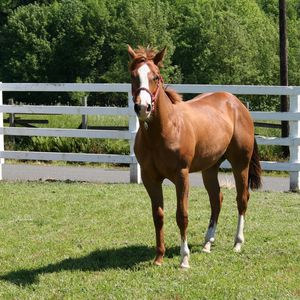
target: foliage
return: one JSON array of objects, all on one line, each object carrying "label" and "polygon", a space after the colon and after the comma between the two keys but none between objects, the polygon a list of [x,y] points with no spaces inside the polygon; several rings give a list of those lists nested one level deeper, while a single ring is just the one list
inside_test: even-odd
[{"label": "foliage", "polygon": [[[0,55],[1,60],[5,62],[2,68],[3,81],[24,82],[74,82],[78,81],[89,82],[93,82],[99,77],[99,73],[103,72],[101,61],[102,55],[102,48],[107,29],[108,17],[105,6],[97,1],[90,0],[84,2],[77,0],[66,0],[59,2],[55,2],[48,6],[44,5],[32,4],[20,7],[11,15],[3,29],[2,43],[10,46],[4,49]],[[78,104],[74,98],[62,97],[58,100],[62,103],[69,102],[73,104]],[[36,95],[40,100],[42,95]],[[31,99],[35,97],[29,95]]]},{"label": "foliage", "polygon": [[169,15],[171,11],[171,4],[164,3],[160,0],[155,0],[150,2],[146,0],[138,0],[130,1],[122,0],[110,4],[109,9],[112,15],[112,24],[110,28],[111,34],[108,38],[108,43],[113,52],[110,55],[114,58],[108,71],[103,78],[110,82],[129,82],[128,63],[128,57],[125,45],[129,44],[134,47],[140,46],[160,46],[158,47],[168,46],[167,56],[165,62],[164,77],[169,81],[178,82],[178,76],[176,67],[170,65],[170,57],[172,56],[174,49],[171,32],[168,29]]},{"label": "foliage", "polygon": [[[300,73],[299,69],[300,55],[299,48],[300,50],[300,4],[298,0],[290,0],[286,2],[287,24],[288,50],[288,63],[289,73],[288,71],[290,85],[300,85]],[[278,27],[278,21],[279,9],[278,0],[257,0],[259,5],[269,18],[274,20],[274,24]]]},{"label": "foliage", "polygon": [[[233,84],[279,85],[278,28],[278,0],[252,0],[197,0],[193,1],[173,0],[154,0],[150,2],[145,0],[120,1],[96,0],[45,0],[35,1],[3,0],[0,5],[0,12],[4,17],[0,26],[0,43],[6,47],[0,47],[0,81],[12,82],[128,82],[128,58],[126,48],[128,43],[134,47],[151,45],[159,49],[166,45],[168,50],[164,66],[163,74],[166,82],[184,83]],[[289,0],[287,6],[289,49],[289,85],[300,85],[300,57],[299,53],[300,43],[300,6],[298,0]],[[21,97],[24,102],[47,103],[55,102],[77,104],[79,99],[65,94],[44,94],[32,93]],[[279,107],[278,98],[268,98],[260,99],[256,97],[251,100],[251,108],[275,110]],[[126,104],[126,96],[93,94],[93,103]],[[12,96],[6,93],[5,98]]]},{"label": "foliage", "polygon": [[[254,1],[205,1],[201,0],[196,2],[197,6],[179,1],[179,6],[178,10],[184,10],[183,19],[180,20],[180,24],[176,28],[174,36],[178,37],[176,55],[179,57],[174,61],[181,66],[181,57],[187,58],[190,62],[185,61],[182,65],[181,69],[185,68],[183,76],[187,82],[195,82],[221,84],[250,84],[273,83],[274,71],[273,65],[277,64],[276,53],[270,51],[276,44],[276,32],[267,18],[261,12]],[[263,68],[257,68],[261,64]],[[266,74],[266,70],[271,72]]]},{"label": "foliage", "polygon": [[299,66],[300,58],[300,50],[299,52],[300,46],[300,8],[299,10],[298,17],[294,19],[290,19],[289,22],[289,49],[288,47],[289,55],[289,84],[294,85],[300,85],[300,70]]},{"label": "foliage", "polygon": [[176,212],[176,197],[173,187],[164,186],[165,204],[165,229],[167,250],[164,264],[161,268],[152,266],[155,250],[155,241],[150,202],[143,185],[112,185],[77,183],[13,183],[1,182],[0,206],[0,256],[1,260],[0,275],[0,299],[217,299],[299,299],[299,274],[300,270],[299,241],[299,195],[288,193],[274,193],[258,192],[252,193],[246,218],[245,233],[246,243],[241,253],[237,254],[232,251],[234,234],[236,229],[237,215],[234,190],[223,189],[224,201],[218,227],[215,246],[211,254],[201,253],[201,246],[210,215],[210,208],[207,194],[204,189],[192,188],[190,195],[189,243],[191,250],[191,269],[184,272],[178,268],[180,256],[180,240],[175,218]]},{"label": "foliage", "polygon": [[[254,0],[234,1],[210,1],[199,0],[193,3],[177,1],[178,11],[183,11],[178,26],[175,26],[174,35],[177,47],[174,56],[174,62],[180,66],[185,83],[226,84],[277,84],[278,68],[278,56],[276,52],[278,35],[273,23],[258,7]],[[262,105],[263,100],[254,98],[250,104],[256,109],[258,105]],[[269,108],[274,109],[273,103],[267,98]]]}]

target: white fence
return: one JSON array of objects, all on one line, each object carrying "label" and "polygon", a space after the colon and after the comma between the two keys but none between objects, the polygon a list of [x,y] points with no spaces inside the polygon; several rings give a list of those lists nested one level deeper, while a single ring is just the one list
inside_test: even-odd
[{"label": "white fence", "polygon": [[[133,151],[133,146],[135,135],[138,129],[138,122],[133,109],[131,90],[130,84],[80,84],[64,83],[60,84],[32,83],[0,83],[0,179],[2,179],[2,167],[5,159],[40,160],[57,160],[70,161],[93,162],[122,163],[130,164],[130,182],[141,182],[139,165],[137,163]],[[300,184],[300,87],[253,86],[232,86],[210,85],[179,85],[175,84],[170,86],[181,93],[199,93],[217,91],[227,91],[234,94],[263,95],[290,95],[290,112],[251,112],[252,116],[254,120],[282,120],[289,121],[290,125],[290,135],[286,138],[275,138],[257,137],[258,144],[265,145],[282,145],[289,146],[290,150],[290,158],[289,162],[261,162],[264,170],[288,171],[290,174],[290,190],[299,190]],[[4,135],[21,136],[49,136],[123,139],[129,140],[130,146],[130,155],[103,154],[64,153],[42,152],[12,151],[4,151]],[[109,130],[71,129],[5,127],[3,126],[3,113],[57,114],[100,115],[125,115],[129,116],[129,131]],[[93,107],[71,106],[53,106],[3,105],[2,96],[2,91],[37,92],[113,92],[124,92],[128,94],[128,107],[124,108],[116,107]],[[231,167],[225,162],[222,167]]]}]

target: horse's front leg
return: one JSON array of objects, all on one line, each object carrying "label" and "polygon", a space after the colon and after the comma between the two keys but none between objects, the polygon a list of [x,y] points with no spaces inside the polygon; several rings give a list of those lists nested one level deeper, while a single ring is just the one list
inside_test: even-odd
[{"label": "horse's front leg", "polygon": [[190,252],[188,246],[187,238],[188,216],[188,204],[189,182],[189,174],[188,169],[183,169],[178,176],[175,185],[176,185],[177,203],[177,207],[176,218],[177,224],[180,230],[181,240],[181,248],[180,252],[181,256],[181,260],[180,267],[183,268],[189,268],[189,258]]},{"label": "horse's front leg", "polygon": [[164,237],[163,227],[164,223],[164,214],[163,199],[162,184],[162,180],[154,180],[152,176],[148,176],[145,172],[142,176],[144,185],[149,195],[151,200],[153,220],[154,222],[156,237],[156,256],[154,260],[154,264],[160,266],[162,263],[165,252]]}]

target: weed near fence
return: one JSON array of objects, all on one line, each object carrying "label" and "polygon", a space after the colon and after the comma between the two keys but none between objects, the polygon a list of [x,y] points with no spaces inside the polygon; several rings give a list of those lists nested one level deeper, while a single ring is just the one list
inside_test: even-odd
[{"label": "weed near fence", "polygon": [[300,295],[299,283],[300,265],[299,242],[299,219],[300,207],[298,194],[253,192],[250,200],[245,229],[246,243],[241,254],[233,253],[232,248],[237,219],[234,190],[224,190],[224,203],[219,222],[216,245],[210,255],[205,254],[200,251],[210,213],[206,192],[202,189],[192,188],[190,195],[189,243],[191,248],[191,269],[186,272],[179,270],[179,234],[175,219],[176,202],[174,188],[164,186],[166,219],[165,226],[167,251],[164,265],[160,268],[152,266],[155,240],[151,214],[150,202],[143,186],[135,185],[109,185],[78,183],[13,183],[1,182],[0,207],[0,299],[219,299],[299,299]]}]

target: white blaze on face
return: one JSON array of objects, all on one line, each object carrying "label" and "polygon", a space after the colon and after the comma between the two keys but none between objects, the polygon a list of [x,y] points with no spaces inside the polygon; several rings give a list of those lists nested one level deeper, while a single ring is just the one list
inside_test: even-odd
[{"label": "white blaze on face", "polygon": [[[149,89],[149,83],[148,74],[150,71],[150,69],[147,64],[143,64],[138,70],[138,73],[140,81],[140,88],[146,88],[148,91]],[[150,94],[146,91],[145,90],[141,90],[139,94],[141,101],[141,105],[147,108],[149,104],[150,106],[151,104],[151,98]]]}]

